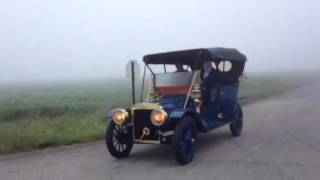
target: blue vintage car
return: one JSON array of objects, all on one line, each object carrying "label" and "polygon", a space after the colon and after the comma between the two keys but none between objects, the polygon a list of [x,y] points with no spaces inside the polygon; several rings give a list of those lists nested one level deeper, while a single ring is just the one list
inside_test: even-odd
[{"label": "blue vintage car", "polygon": [[[141,102],[133,104],[131,107],[115,109],[108,113],[108,117],[112,119],[108,125],[106,132],[106,145],[111,155],[117,158],[123,158],[129,155],[134,143],[153,144],[162,144],[171,145],[173,152],[178,163],[183,164],[189,163],[194,157],[196,151],[197,137],[197,133],[205,133],[211,130],[225,125],[229,125],[232,136],[236,137],[241,135],[243,123],[243,116],[238,96],[239,80],[243,75],[246,60],[246,56],[242,54],[236,49],[222,48],[203,48],[162,53],[147,55],[142,58],[145,64],[141,96]],[[145,71],[150,71],[150,77]],[[146,78],[151,80],[145,83]],[[145,88],[148,84],[149,88]]]}]

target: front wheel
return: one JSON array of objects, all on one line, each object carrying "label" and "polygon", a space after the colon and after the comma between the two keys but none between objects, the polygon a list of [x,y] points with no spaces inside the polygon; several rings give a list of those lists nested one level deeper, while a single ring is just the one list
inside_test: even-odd
[{"label": "front wheel", "polygon": [[242,110],[240,105],[238,105],[235,111],[234,118],[234,119],[230,124],[230,130],[233,137],[237,137],[241,135],[243,124],[243,117]]},{"label": "front wheel", "polygon": [[123,158],[128,156],[131,151],[133,145],[132,128],[127,125],[118,125],[111,121],[108,126],[106,132],[106,142],[107,148],[112,156],[116,158]]},{"label": "front wheel", "polygon": [[176,127],[174,136],[173,137],[173,145],[175,157],[177,162],[181,164],[186,164],[192,161],[193,158],[195,154],[196,148],[196,139],[197,131],[193,118],[189,117],[185,117],[179,121]]}]

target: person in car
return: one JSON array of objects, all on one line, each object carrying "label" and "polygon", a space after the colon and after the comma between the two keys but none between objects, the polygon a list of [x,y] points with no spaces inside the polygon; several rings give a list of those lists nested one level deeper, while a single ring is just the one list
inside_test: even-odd
[{"label": "person in car", "polygon": [[175,64],[177,70],[174,72],[188,72],[188,70],[186,70],[183,68],[183,64]]},{"label": "person in car", "polygon": [[215,64],[209,61],[205,61],[204,64],[203,71],[204,69],[203,75],[204,85],[210,86],[214,86],[217,82],[218,81],[217,77],[218,75],[217,70]]},{"label": "person in car", "polygon": [[208,104],[208,103],[213,101],[215,90],[214,92],[216,85],[217,87],[218,81],[219,79],[217,70],[215,64],[209,61],[205,61],[203,67],[203,76],[202,91],[202,95],[204,104]]}]

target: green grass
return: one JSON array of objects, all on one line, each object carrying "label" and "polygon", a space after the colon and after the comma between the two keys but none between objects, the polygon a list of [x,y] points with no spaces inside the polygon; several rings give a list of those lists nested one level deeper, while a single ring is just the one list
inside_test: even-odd
[{"label": "green grass", "polygon": [[[9,153],[69,144],[93,141],[104,138],[105,128],[108,121],[105,117],[106,112],[117,107],[125,107],[129,105],[131,100],[130,89],[130,82],[123,80],[100,81],[84,82],[70,82],[46,84],[10,85],[0,87],[0,154]],[[303,78],[294,80],[287,75],[280,75],[282,76],[267,74],[254,74],[241,85],[240,95],[249,97],[242,102],[249,103],[266,98],[274,94],[278,94],[300,86],[306,83]]]},{"label": "green grass", "polygon": [[9,153],[24,150],[36,149],[75,143],[92,141],[103,138],[105,127],[107,120],[105,117],[106,112],[113,108],[125,106],[130,103],[130,89],[126,81],[114,81],[80,82],[73,82],[57,84],[35,84],[31,85],[0,87],[0,153]]}]

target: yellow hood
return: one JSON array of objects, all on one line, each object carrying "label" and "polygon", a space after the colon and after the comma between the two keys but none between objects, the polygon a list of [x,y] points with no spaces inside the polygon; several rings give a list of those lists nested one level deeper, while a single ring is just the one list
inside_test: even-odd
[{"label": "yellow hood", "polygon": [[162,108],[159,104],[151,103],[137,103],[133,105],[130,107],[133,109],[162,109]]}]

